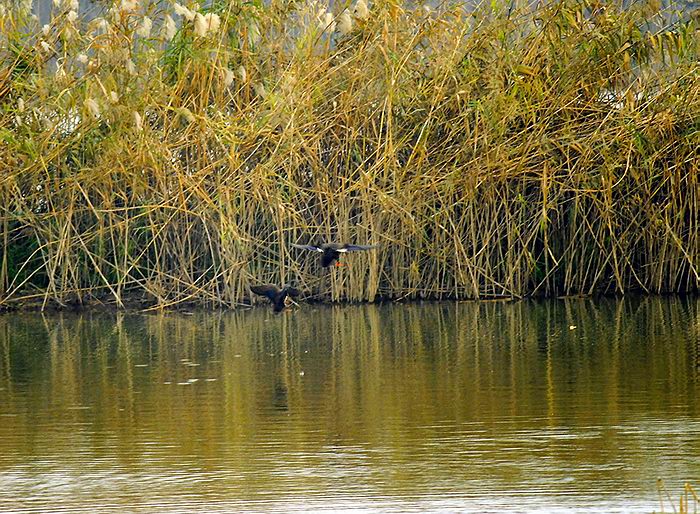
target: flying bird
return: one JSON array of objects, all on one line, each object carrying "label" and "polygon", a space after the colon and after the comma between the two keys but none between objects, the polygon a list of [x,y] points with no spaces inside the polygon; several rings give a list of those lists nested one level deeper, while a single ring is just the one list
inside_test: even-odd
[{"label": "flying bird", "polygon": [[321,258],[321,266],[325,268],[335,264],[336,266],[340,266],[339,259],[342,253],[357,251],[365,251],[379,247],[376,245],[360,245],[333,243],[324,243],[319,246],[292,244],[293,247],[310,251],[322,253]]},{"label": "flying bird", "polygon": [[286,301],[287,297],[297,297],[300,293],[300,291],[288,284],[280,288],[278,286],[271,284],[266,284],[262,285],[250,286],[252,292],[258,295],[267,297],[273,305],[273,312],[281,312],[286,306]]}]

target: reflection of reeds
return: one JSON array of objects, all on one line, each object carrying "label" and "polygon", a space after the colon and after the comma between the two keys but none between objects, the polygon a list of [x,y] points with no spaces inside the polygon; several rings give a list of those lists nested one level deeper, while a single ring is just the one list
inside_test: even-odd
[{"label": "reflection of reeds", "polygon": [[[382,449],[382,455],[369,455],[366,464],[382,469],[388,459],[400,469],[415,464],[416,448],[435,440],[449,441],[451,454],[463,470],[482,470],[481,450],[499,461],[531,466],[533,448],[515,449],[507,438],[499,443],[497,435],[529,432],[545,438],[548,430],[563,435],[590,434],[572,445],[570,439],[552,440],[534,449],[557,469],[571,469],[586,461],[591,480],[606,474],[608,455],[624,451],[629,468],[613,471],[619,480],[657,463],[649,439],[599,431],[599,427],[646,424],[651,414],[681,426],[687,418],[679,409],[679,398],[688,401],[688,414],[696,412],[688,386],[693,369],[692,337],[699,304],[696,300],[656,298],[595,302],[579,299],[556,302],[478,302],[339,307],[319,306],[275,316],[266,309],[181,315],[69,315],[0,317],[0,379],[3,412],[19,413],[3,419],[0,434],[33,434],[14,447],[18,437],[0,437],[0,453],[21,463],[37,454],[32,442],[40,434],[43,446],[66,455],[117,456],[128,466],[177,465],[184,455],[202,457],[205,466],[240,470],[243,476],[256,476],[261,444],[267,457],[282,461],[295,452],[318,456],[329,445]],[[679,429],[672,442],[697,451]],[[477,451],[461,434],[476,429]],[[251,489],[267,486],[249,477]]]},{"label": "reflection of reeds", "polygon": [[4,166],[0,190],[0,302],[32,297],[59,302],[98,296],[120,304],[129,294],[162,306],[191,302],[208,305],[232,305],[244,299],[248,282],[312,281],[316,263],[288,250],[290,243],[334,239],[381,243],[380,251],[352,257],[348,270],[333,270],[318,292],[336,300],[368,301],[378,297],[459,297],[551,295],[640,290],[657,292],[698,290],[698,95],[696,18],[663,30],[647,29],[657,15],[649,3],[618,13],[612,5],[591,15],[587,2],[564,1],[530,12],[501,11],[491,3],[469,16],[458,6],[433,12],[378,2],[331,14],[316,6],[294,3],[285,8],[244,6],[242,12],[195,12],[176,4],[176,11],[165,13],[129,1],[87,25],[58,9],[42,29],[22,9],[0,15],[0,60],[0,161]]}]

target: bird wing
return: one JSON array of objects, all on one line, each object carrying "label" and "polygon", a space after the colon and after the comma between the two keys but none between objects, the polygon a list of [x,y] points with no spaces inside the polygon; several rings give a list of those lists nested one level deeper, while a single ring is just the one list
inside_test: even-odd
[{"label": "bird wing", "polygon": [[364,251],[376,248],[380,245],[360,245],[346,244],[342,247],[337,250],[339,252]]},{"label": "bird wing", "polygon": [[264,296],[268,298],[273,301],[277,295],[280,291],[278,287],[272,284],[263,284],[265,285],[250,286],[251,291],[257,295]]},{"label": "bird wing", "polygon": [[287,289],[287,294],[292,297],[296,297],[300,295],[301,293],[301,291],[300,290],[295,288],[290,287],[288,288]]},{"label": "bird wing", "polygon": [[292,246],[296,248],[301,249],[317,252],[322,252],[324,251],[320,248],[312,245],[306,245],[292,244]]}]

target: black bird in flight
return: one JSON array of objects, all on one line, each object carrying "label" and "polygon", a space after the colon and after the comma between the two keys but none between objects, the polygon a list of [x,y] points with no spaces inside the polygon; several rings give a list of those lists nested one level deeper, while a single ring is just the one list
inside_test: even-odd
[{"label": "black bird in flight", "polygon": [[288,284],[281,288],[272,284],[266,284],[262,285],[250,286],[252,292],[258,295],[267,297],[270,301],[272,303],[274,312],[280,312],[285,309],[287,297],[299,297],[300,291]]},{"label": "black bird in flight", "polygon": [[342,265],[336,261],[338,261],[342,253],[358,251],[365,251],[379,247],[376,245],[359,245],[335,243],[324,243],[319,246],[292,244],[293,247],[310,251],[322,253],[321,258],[321,266],[325,268],[334,264],[338,266]]}]

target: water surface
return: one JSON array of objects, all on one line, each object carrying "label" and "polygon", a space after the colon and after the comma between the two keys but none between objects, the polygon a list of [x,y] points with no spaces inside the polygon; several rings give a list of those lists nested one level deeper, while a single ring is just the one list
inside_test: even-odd
[{"label": "water surface", "polygon": [[655,481],[661,477],[675,497],[685,481],[700,483],[700,300],[651,298],[624,300],[304,307],[278,316],[263,308],[237,312],[151,315],[121,314],[10,314],[0,317],[0,512],[333,512],[649,512],[661,510]]}]

